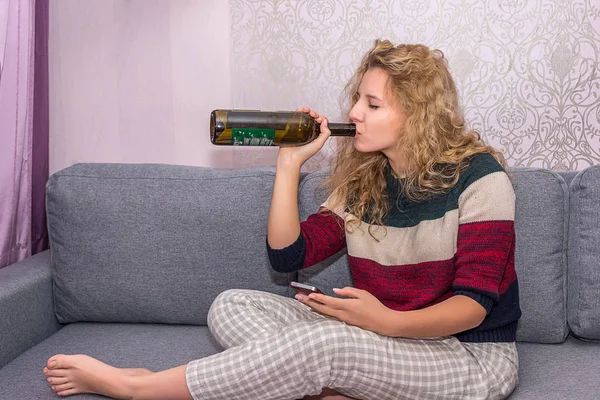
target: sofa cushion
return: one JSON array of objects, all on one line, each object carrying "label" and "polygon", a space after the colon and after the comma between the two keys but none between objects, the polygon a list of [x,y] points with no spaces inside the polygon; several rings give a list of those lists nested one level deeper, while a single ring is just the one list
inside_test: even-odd
[{"label": "sofa cushion", "polygon": [[582,341],[569,336],[563,344],[517,343],[519,358],[519,384],[509,399],[514,400],[585,399],[598,399],[600,391],[600,380],[596,371],[600,370],[600,348],[597,344]]},{"label": "sofa cushion", "polygon": [[600,244],[600,166],[594,166],[579,172],[570,184],[570,207],[571,211],[569,229],[568,322],[573,333],[581,338],[600,340],[600,252],[597,248]]},{"label": "sofa cushion", "polygon": [[[212,338],[207,327],[177,325],[76,323],[68,325],[43,342],[29,350],[0,370],[0,399],[23,400],[57,399],[56,394],[51,391],[42,373],[42,369],[46,364],[48,358],[56,354],[86,354],[117,367],[128,368],[146,368],[156,372],[186,364],[190,361],[213,354],[222,349]],[[76,395],[68,397],[73,400],[92,399],[106,399],[106,397],[91,395]]]},{"label": "sofa cushion", "polygon": [[52,258],[56,315],[61,323],[81,321],[170,323],[175,324],[205,324],[208,310],[214,298],[222,291],[229,288],[242,288],[266,290],[285,295],[291,275],[276,273],[270,268],[265,245],[267,219],[274,178],[273,168],[218,169],[165,165],[121,164],[77,164],[51,176],[47,185],[47,209]]},{"label": "sofa cushion", "polygon": [[[515,227],[517,240],[515,258],[515,265],[519,279],[520,301],[523,314],[518,327],[517,338],[522,341],[550,343],[563,341],[568,333],[566,321],[566,241],[568,194],[567,186],[563,178],[556,173],[540,169],[528,168],[509,170],[516,196],[516,208]],[[346,254],[342,252],[331,259],[311,268],[299,271],[299,280],[309,282],[327,292],[331,292],[332,287],[342,287],[352,282],[348,266]],[[327,175],[327,171],[317,171],[306,176],[300,184],[299,205],[301,219],[306,219],[310,213],[316,212],[328,195],[321,184]]]},{"label": "sofa cushion", "polygon": [[545,343],[555,343],[562,342],[568,334],[566,319],[566,261],[568,218],[568,188],[564,179],[557,173],[543,169],[531,168],[516,168],[509,170],[516,196],[516,209],[515,224],[516,236],[515,265],[519,280],[520,302],[523,313],[517,333],[517,339],[521,341]]}]

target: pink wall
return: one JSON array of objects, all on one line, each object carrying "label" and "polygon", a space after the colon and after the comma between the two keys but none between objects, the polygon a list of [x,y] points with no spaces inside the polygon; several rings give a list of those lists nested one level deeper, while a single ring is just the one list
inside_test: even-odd
[{"label": "pink wall", "polygon": [[232,166],[232,151],[211,146],[208,136],[209,114],[213,108],[231,108],[229,2],[220,0],[159,0],[155,1],[137,0],[50,0],[49,47],[50,123],[50,174],[77,162],[162,163],[227,167]]}]

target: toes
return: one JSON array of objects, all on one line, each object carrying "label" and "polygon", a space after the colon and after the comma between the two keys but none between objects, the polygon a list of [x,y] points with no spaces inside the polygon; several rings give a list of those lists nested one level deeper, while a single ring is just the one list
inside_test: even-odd
[{"label": "toes", "polygon": [[56,393],[64,392],[68,390],[71,390],[75,388],[75,385],[72,383],[65,383],[67,384],[58,385],[54,385],[51,387],[53,391],[58,392]]},{"label": "toes", "polygon": [[73,355],[57,354],[49,359],[47,363],[47,367],[49,370],[56,369],[65,369],[76,368],[80,364],[90,358],[89,356],[79,354]]},{"label": "toes", "polygon": [[65,377],[67,373],[68,370],[64,369],[44,369],[44,375],[48,377]]},{"label": "toes", "polygon": [[49,358],[47,362],[47,367],[48,369],[52,369],[58,367],[59,361],[65,355],[61,354],[59,354]]},{"label": "toes", "polygon": [[66,383],[70,380],[66,377],[50,377],[46,380],[52,385],[61,385]]},{"label": "toes", "polygon": [[69,396],[71,395],[81,393],[74,388],[73,389],[69,389],[64,391],[58,392],[57,391],[57,395],[61,396]]}]

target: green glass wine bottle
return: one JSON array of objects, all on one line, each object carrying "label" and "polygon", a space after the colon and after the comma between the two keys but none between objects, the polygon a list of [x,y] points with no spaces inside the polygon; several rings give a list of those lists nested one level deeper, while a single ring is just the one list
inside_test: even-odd
[{"label": "green glass wine bottle", "polygon": [[[286,111],[223,110],[215,110],[211,112],[210,125],[210,138],[212,143],[216,145],[269,146],[298,146],[306,144],[314,140],[320,134],[320,124],[313,118],[304,112]],[[332,136],[354,136],[356,132],[355,123],[327,123]]]}]

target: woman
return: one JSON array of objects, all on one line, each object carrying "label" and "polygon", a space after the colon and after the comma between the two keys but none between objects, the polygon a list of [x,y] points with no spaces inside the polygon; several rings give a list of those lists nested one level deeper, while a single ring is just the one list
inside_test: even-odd
[{"label": "woman", "polygon": [[207,320],[214,337],[228,350],[164,372],[117,369],[86,356],[53,356],[44,371],[53,389],[61,395],[92,391],[115,398],[190,399],[293,399],[308,395],[326,398],[347,396],[363,399],[503,399],[511,393],[518,381],[518,359],[515,344],[516,323],[520,315],[517,280],[514,268],[514,193],[498,152],[482,144],[477,133],[467,130],[459,110],[457,92],[442,54],[420,45],[393,46],[389,41],[376,41],[347,87],[352,106],[348,116],[356,125],[357,135],[340,145],[330,183],[331,194],[319,211],[300,224],[296,200],[301,166],[322,148],[330,134],[325,117],[308,108],[302,108],[321,124],[321,137],[304,147],[280,148],[268,226],[267,246],[272,266],[279,271],[289,271],[312,266],[346,247],[355,287],[335,289],[336,298],[322,294],[298,295],[295,300],[263,292],[240,290],[225,291],[213,303]]}]

